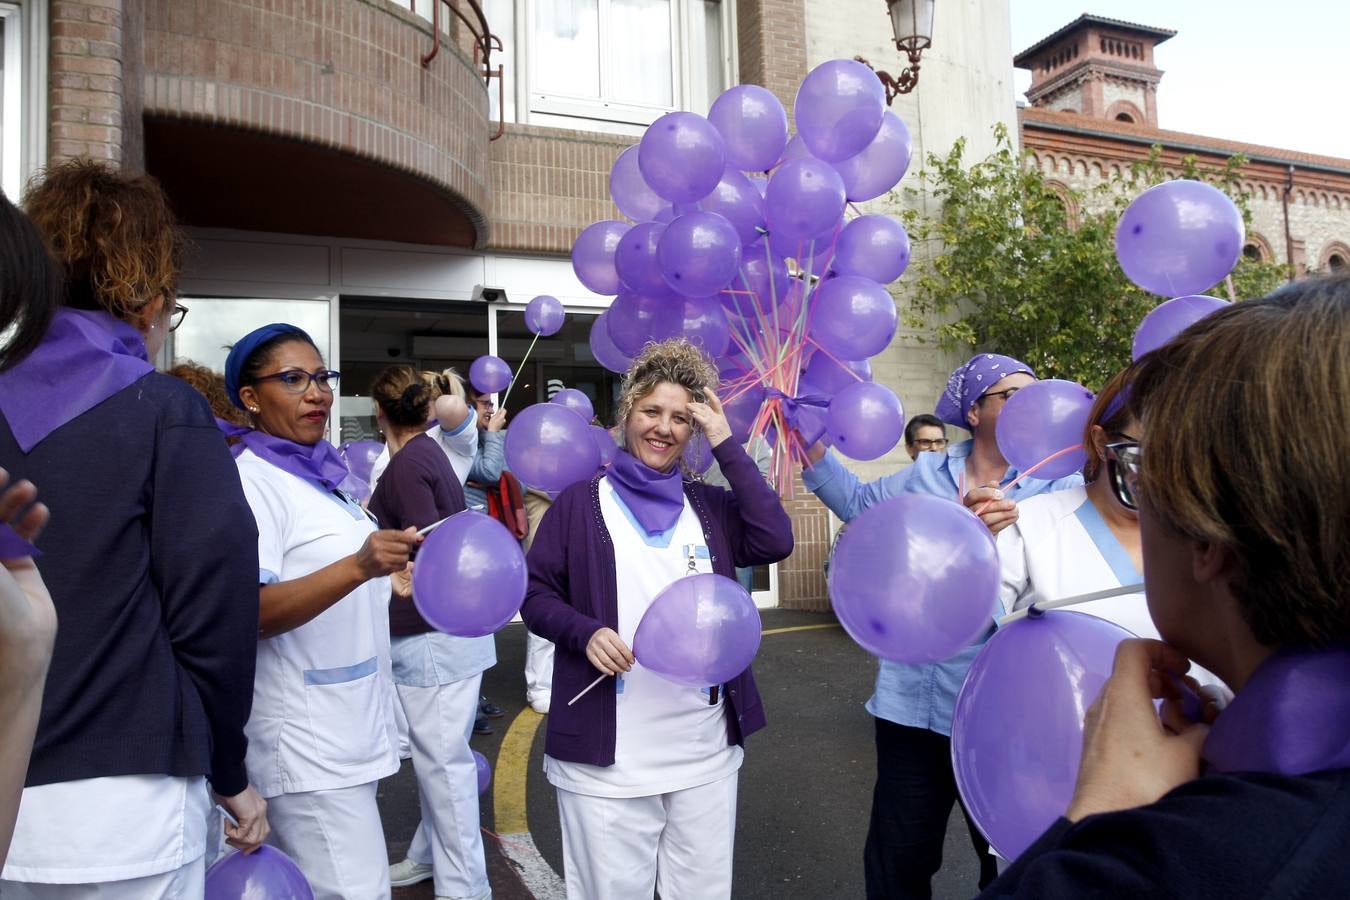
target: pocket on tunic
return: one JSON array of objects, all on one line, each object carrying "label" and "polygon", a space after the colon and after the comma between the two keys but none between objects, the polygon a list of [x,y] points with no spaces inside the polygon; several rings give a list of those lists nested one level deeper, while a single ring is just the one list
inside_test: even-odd
[{"label": "pocket on tunic", "polygon": [[317,758],[328,766],[346,767],[370,764],[389,751],[386,712],[376,656],[354,665],[328,669],[311,669],[304,672],[304,690],[309,723]]}]

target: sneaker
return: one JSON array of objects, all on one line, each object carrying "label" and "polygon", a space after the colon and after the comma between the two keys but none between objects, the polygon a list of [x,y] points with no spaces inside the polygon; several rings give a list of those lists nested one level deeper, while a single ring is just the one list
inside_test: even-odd
[{"label": "sneaker", "polygon": [[406,858],[400,862],[390,865],[389,870],[390,883],[392,887],[403,887],[413,885],[432,878],[433,874],[433,866],[429,864],[422,864]]},{"label": "sneaker", "polygon": [[550,706],[550,696],[544,696],[529,700],[529,704],[533,710],[542,715],[548,715]]},{"label": "sneaker", "polygon": [[486,697],[482,697],[480,701],[479,712],[481,716],[489,718],[499,718],[505,715],[502,708],[488,700]]},{"label": "sneaker", "polygon": [[473,729],[474,734],[487,735],[494,733],[494,729],[488,721],[486,717],[480,716],[476,718]]}]

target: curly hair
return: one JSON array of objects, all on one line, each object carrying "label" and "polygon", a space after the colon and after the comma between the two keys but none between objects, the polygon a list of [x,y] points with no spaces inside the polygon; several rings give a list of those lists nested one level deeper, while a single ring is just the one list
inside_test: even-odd
[{"label": "curly hair", "polygon": [[394,365],[386,368],[377,375],[371,387],[371,394],[392,425],[403,428],[424,426],[430,415],[431,404],[443,393],[439,384],[425,377],[428,373],[422,372],[409,365]]},{"label": "curly hair", "polygon": [[251,421],[231,402],[225,387],[225,379],[223,375],[191,360],[180,360],[165,373],[184,381],[200,393],[207,401],[216,417],[236,425],[247,427]]},{"label": "curly hair", "polygon": [[104,310],[125,321],[135,320],[154,299],[175,295],[187,241],[158,182],[150,176],[128,176],[101,162],[80,158],[48,169],[42,179],[28,190],[23,206],[65,270],[70,306]]},{"label": "curly hair", "polygon": [[715,389],[719,381],[717,369],[707,356],[687,340],[677,338],[647,345],[641,351],[624,377],[617,410],[617,423],[623,427],[637,401],[649,395],[660,383],[670,383],[685,388],[694,402],[706,402],[708,394]]}]

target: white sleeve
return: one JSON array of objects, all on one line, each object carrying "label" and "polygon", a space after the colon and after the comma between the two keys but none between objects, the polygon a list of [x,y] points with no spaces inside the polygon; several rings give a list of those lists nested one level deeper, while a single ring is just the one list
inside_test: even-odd
[{"label": "white sleeve", "polygon": [[291,526],[292,511],[277,483],[270,480],[254,466],[246,464],[240,466],[241,483],[248,503],[253,513],[258,532],[259,574],[259,583],[264,585],[280,582]]},{"label": "white sleeve", "polygon": [[1018,524],[1014,523],[1000,532],[997,538],[997,544],[1000,572],[999,599],[1005,614],[1018,610],[1027,605],[1032,591],[1026,558],[1026,547]]},{"label": "white sleeve", "polygon": [[431,429],[461,482],[466,481],[478,449],[478,440],[477,415],[476,410],[470,407],[468,417],[456,428],[452,430],[443,429],[437,424]]},{"label": "white sleeve", "polygon": [[391,456],[387,443],[382,448],[380,453],[372,465],[371,474],[369,484],[371,494],[372,496],[383,473],[388,466]]}]

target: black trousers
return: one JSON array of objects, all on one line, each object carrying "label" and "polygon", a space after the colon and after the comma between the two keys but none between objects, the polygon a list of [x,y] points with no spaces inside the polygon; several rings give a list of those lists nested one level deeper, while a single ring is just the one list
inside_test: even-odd
[{"label": "black trousers", "polygon": [[[953,804],[959,800],[951,761],[950,738],[928,730],[904,726],[876,717],[877,778],[864,857],[867,898],[871,900],[907,900],[932,897],[931,878],[941,867],[944,839]],[[979,886],[982,890],[997,877],[996,863],[985,841],[962,806],[980,867]]]}]

